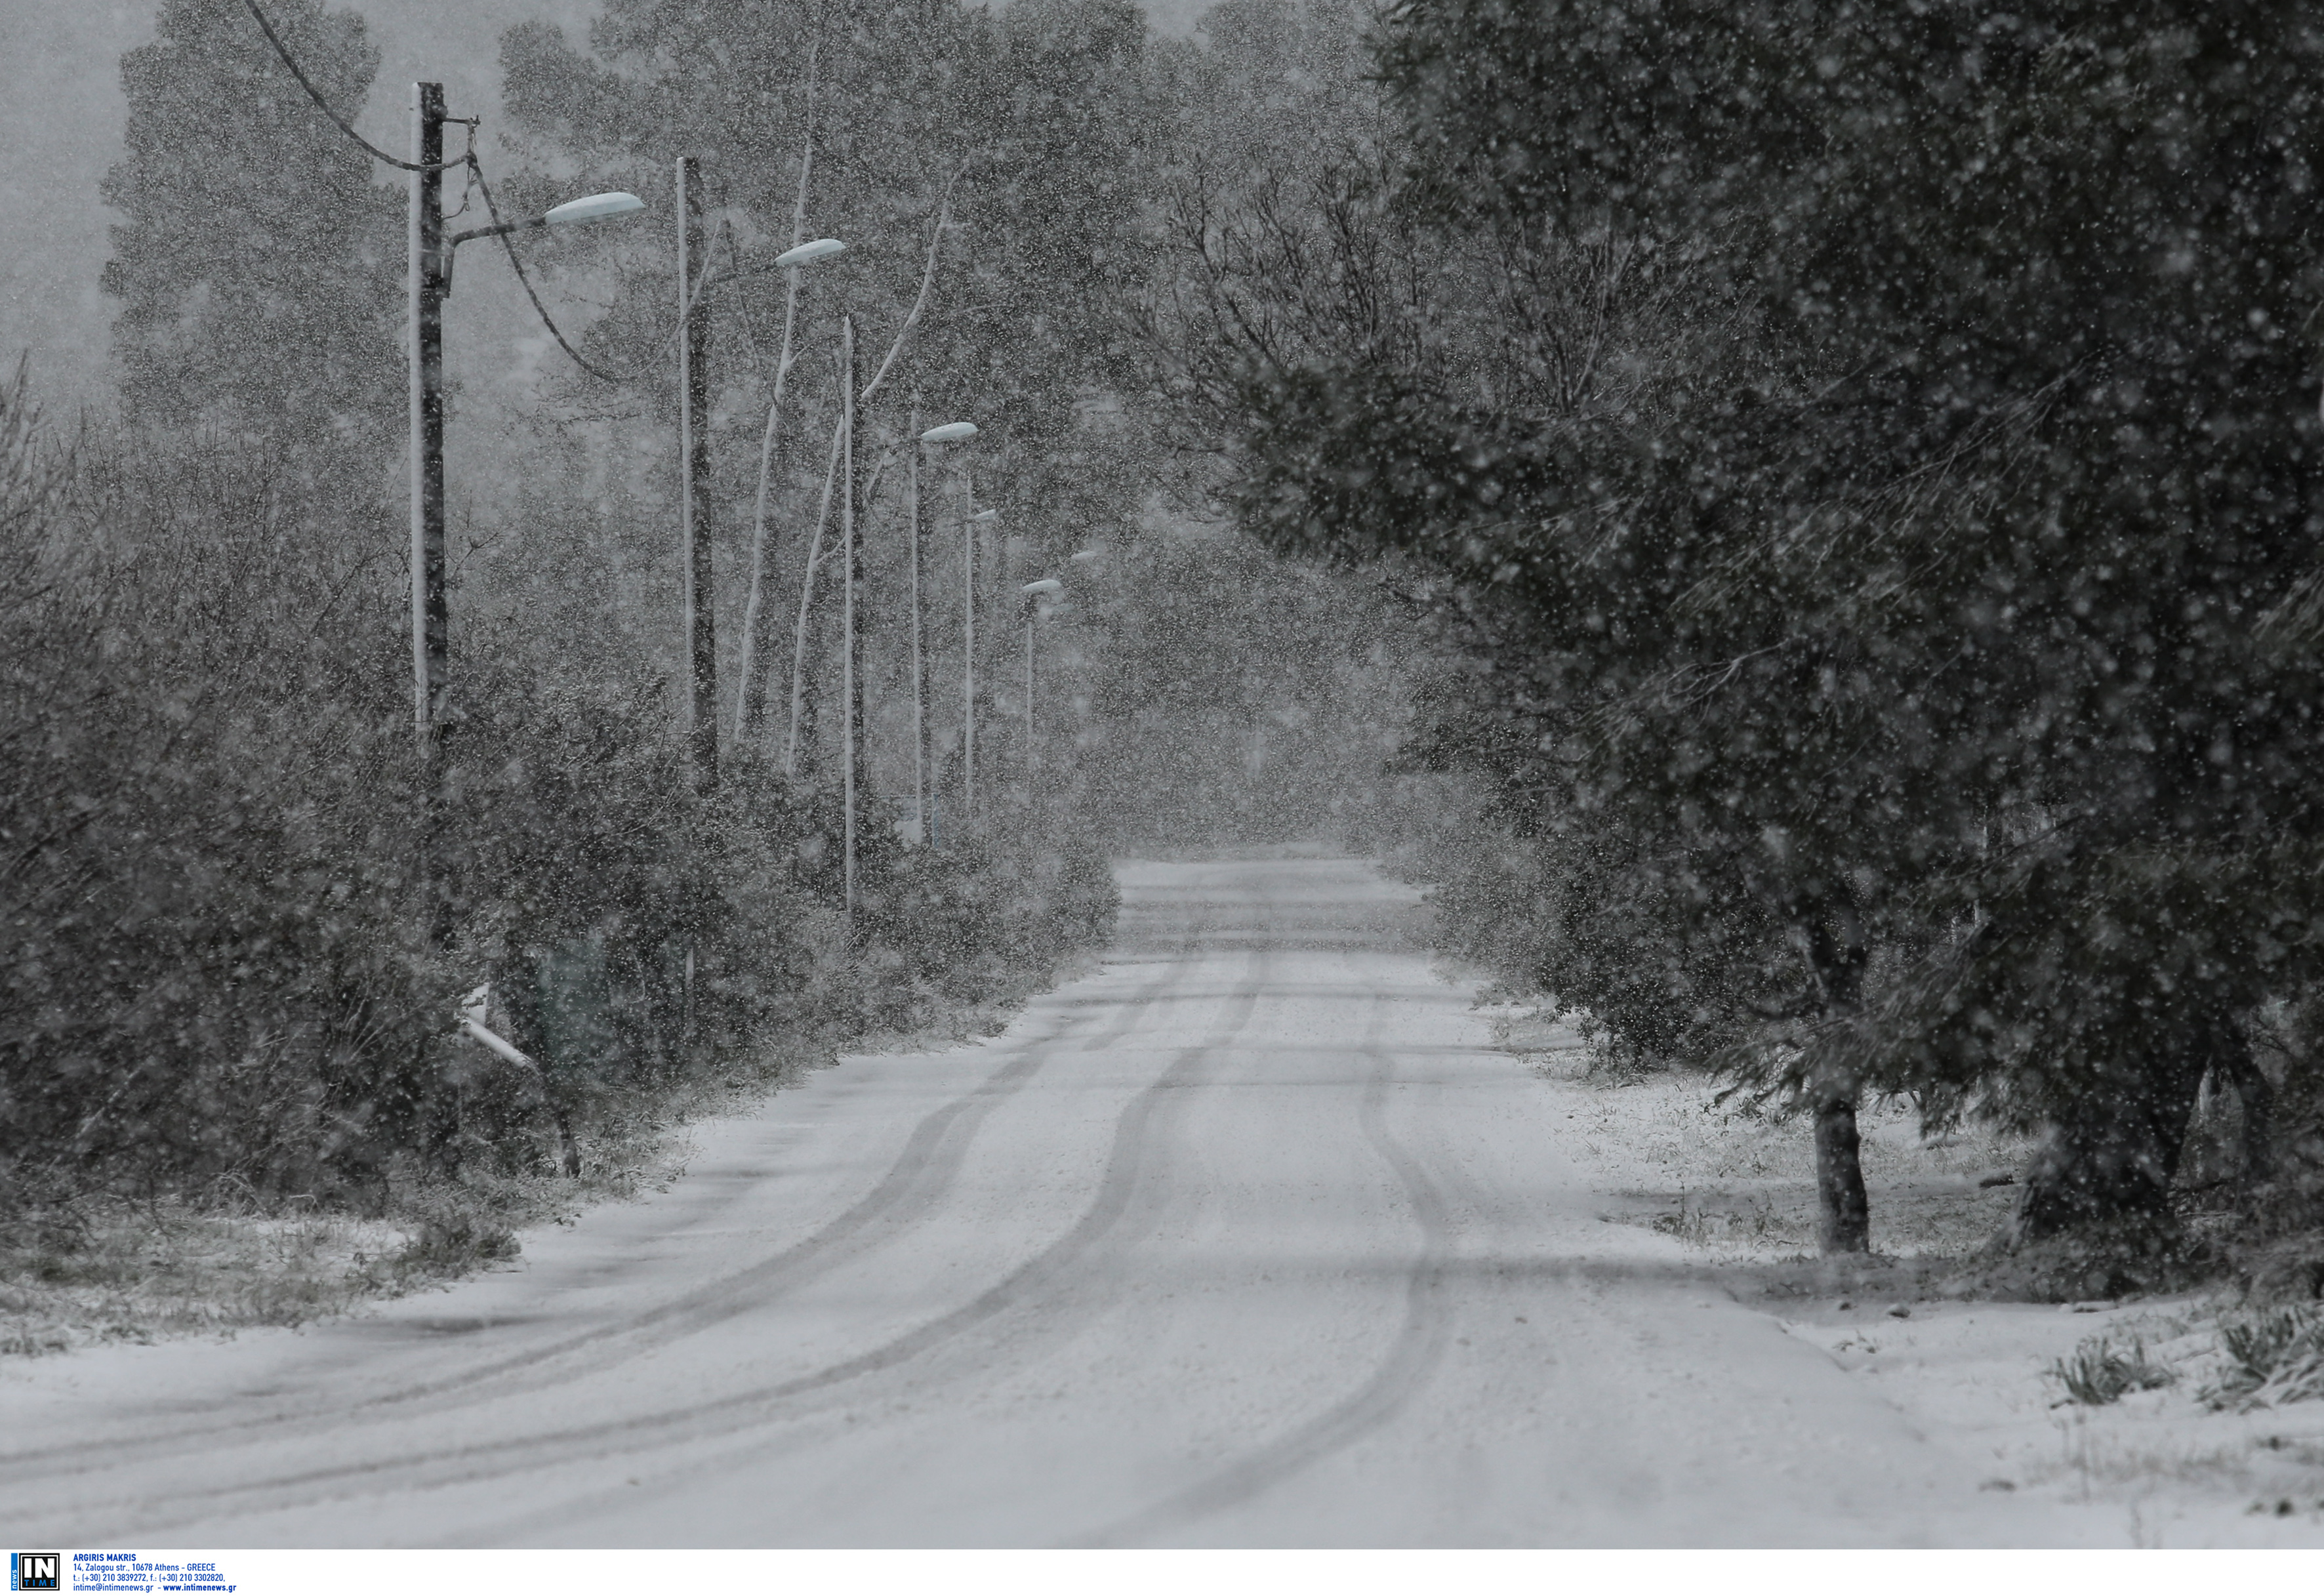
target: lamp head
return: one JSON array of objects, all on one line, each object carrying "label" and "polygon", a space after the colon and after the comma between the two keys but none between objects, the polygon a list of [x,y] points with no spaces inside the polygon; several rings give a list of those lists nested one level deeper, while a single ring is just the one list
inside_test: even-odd
[{"label": "lamp head", "polygon": [[823,238],[800,244],[779,255],[773,263],[776,268],[789,268],[842,254],[847,246],[841,241],[832,238]]},{"label": "lamp head", "polygon": [[588,196],[561,204],[549,210],[541,219],[551,226],[610,217],[644,209],[644,202],[632,193],[614,191]]},{"label": "lamp head", "polygon": [[1042,578],[1024,584],[1019,591],[1029,595],[1052,595],[1062,591],[1063,584],[1056,578]]},{"label": "lamp head", "polygon": [[965,440],[977,435],[979,429],[975,423],[967,421],[957,421],[929,428],[919,436],[922,443],[945,443]]}]

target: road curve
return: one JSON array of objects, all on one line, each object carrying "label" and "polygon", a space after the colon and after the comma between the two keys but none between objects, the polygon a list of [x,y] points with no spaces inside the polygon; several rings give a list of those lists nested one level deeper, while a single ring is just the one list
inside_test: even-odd
[{"label": "road curve", "polygon": [[1804,1343],[1710,1287],[1663,1240],[1600,1222],[1602,1174],[1579,1164],[1537,1082],[1487,1040],[1464,991],[1439,978],[1412,940],[1414,896],[1355,861],[1124,865],[1121,933],[1102,970],[1033,1002],[1004,1036],[945,1053],[852,1058],[746,1116],[701,1128],[687,1176],[668,1191],[527,1239],[521,1265],[305,1333],[91,1352],[15,1368],[0,1379],[0,1497],[20,1537],[71,1545],[1535,1545],[1990,1544],[2077,1538],[2060,1519],[1977,1492],[1977,1475]]}]

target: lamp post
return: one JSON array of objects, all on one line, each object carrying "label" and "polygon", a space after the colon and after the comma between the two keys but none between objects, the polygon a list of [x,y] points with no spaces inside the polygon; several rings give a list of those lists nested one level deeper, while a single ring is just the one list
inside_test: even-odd
[{"label": "lamp post", "polygon": [[[960,466],[960,816],[964,824],[976,815],[976,498],[966,459]],[[950,420],[920,435],[920,444],[964,444],[977,435],[974,420]],[[913,593],[918,593],[920,500],[918,493],[918,456],[913,456],[913,494],[911,516],[913,544]],[[913,613],[913,651],[921,646],[918,608]],[[919,707],[913,703],[913,723],[918,724]],[[918,664],[913,664],[913,680],[918,680]]]},{"label": "lamp post", "polygon": [[715,648],[712,549],[701,521],[700,486],[708,475],[707,403],[708,323],[699,288],[709,280],[698,164],[693,156],[680,155],[674,165],[678,234],[677,282],[680,324],[678,344],[679,480],[683,629],[688,689],[683,700],[687,764],[695,790],[706,793],[716,784]]},{"label": "lamp post", "polygon": [[595,195],[558,206],[540,217],[446,235],[442,208],[444,93],[439,83],[417,82],[412,91],[412,131],[407,281],[413,669],[415,729],[422,763],[436,767],[429,787],[427,826],[435,904],[430,932],[440,943],[451,930],[443,862],[435,856],[442,807],[442,735],[447,711],[448,615],[446,550],[442,304],[451,292],[453,254],[460,243],[530,229],[622,215],[644,208],[637,196],[620,192]]},{"label": "lamp post", "polygon": [[[909,595],[910,671],[912,693],[913,821],[910,841],[917,846],[927,844],[929,832],[927,798],[925,687],[921,581],[921,521],[919,488],[920,447],[910,449],[908,463],[908,528]],[[908,424],[908,433],[919,431],[919,410],[916,392]]]},{"label": "lamp post", "polygon": [[1062,591],[1063,584],[1056,578],[1042,578],[1023,584],[1019,591],[1027,596],[1025,670],[1025,749],[1024,762],[1028,802],[1033,798],[1033,782],[1037,763],[1035,749],[1035,627],[1038,621],[1052,610],[1043,603]]},{"label": "lamp post", "polygon": [[[715,787],[717,774],[716,650],[712,553],[700,503],[700,484],[707,477],[708,320],[706,300],[710,290],[745,276],[781,270],[791,273],[791,305],[796,306],[799,267],[844,252],[844,243],[825,237],[794,245],[763,266],[739,267],[714,276],[707,253],[698,161],[682,155],[675,166],[678,208],[680,485],[685,650],[690,678],[686,709],[689,761],[698,791]],[[742,682],[735,731],[741,736],[748,717],[761,596],[769,459],[788,357],[786,352],[763,443],[753,532],[752,578],[743,622],[740,667]]]},{"label": "lamp post", "polygon": [[843,316],[841,362],[844,449],[841,480],[844,494],[842,515],[844,592],[843,613],[844,906],[847,933],[852,946],[856,893],[856,770],[860,713],[857,687],[856,584],[857,580],[855,441],[857,382],[853,318]]}]

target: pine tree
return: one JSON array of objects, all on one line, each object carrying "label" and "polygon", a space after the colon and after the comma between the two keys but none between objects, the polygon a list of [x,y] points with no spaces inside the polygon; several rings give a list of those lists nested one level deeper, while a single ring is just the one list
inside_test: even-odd
[{"label": "pine tree", "polygon": [[[400,438],[401,202],[369,158],[325,118],[242,8],[199,0],[164,0],[154,40],[122,58],[128,102],[127,155],[104,180],[103,198],[122,214],[102,284],[122,305],[114,328],[124,409],[133,421],[177,429],[207,426],[265,437],[314,470],[328,460],[374,475]],[[309,75],[343,116],[361,107],[379,65],[359,15],[325,13],[321,0],[276,0],[268,14]]]}]

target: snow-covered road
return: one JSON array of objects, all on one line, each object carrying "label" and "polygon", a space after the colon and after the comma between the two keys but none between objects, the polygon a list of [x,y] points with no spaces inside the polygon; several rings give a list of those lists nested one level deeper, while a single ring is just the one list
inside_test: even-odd
[{"label": "snow-covered road", "polygon": [[2114,1519],[1981,1490],[1977,1461],[1950,1453],[1819,1350],[1720,1294],[1665,1237],[1600,1221],[1608,1176],[1575,1148],[1559,1098],[1507,1054],[1404,934],[1413,895],[1353,862],[1128,865],[1121,939],[1102,971],[1033,1002],[1002,1037],[945,1053],[850,1058],[747,1116],[699,1127],[687,1175],[666,1192],[527,1238],[521,1265],[306,1333],[90,1352],[18,1366],[0,1382],[0,1497],[20,1541],[205,1546],[429,1545],[661,1545],[2001,1544],[2120,1539]]}]

